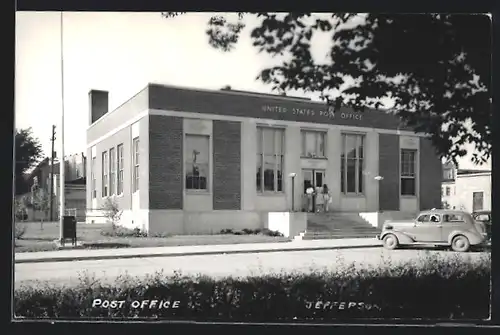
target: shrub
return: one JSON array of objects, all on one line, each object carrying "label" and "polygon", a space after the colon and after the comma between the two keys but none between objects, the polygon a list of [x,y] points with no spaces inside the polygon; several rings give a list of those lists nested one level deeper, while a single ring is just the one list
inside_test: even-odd
[{"label": "shrub", "polygon": [[120,210],[117,202],[115,197],[114,196],[112,197],[108,197],[105,201],[101,208],[103,211],[105,216],[112,225],[112,228],[115,229],[120,221],[121,217],[123,211]]},{"label": "shrub", "polygon": [[275,237],[281,237],[284,235],[278,231],[274,231],[267,228],[263,228],[260,233],[264,235]]},{"label": "shrub", "polygon": [[173,234],[164,232],[155,232],[157,233],[153,233],[149,234],[150,237],[163,238],[165,238],[173,236]]},{"label": "shrub", "polygon": [[15,230],[14,235],[15,233],[15,239],[22,239],[26,231],[26,225],[20,222],[15,222]]},{"label": "shrub", "polygon": [[[57,317],[73,318],[86,317],[158,317],[213,321],[221,320],[255,322],[325,320],[361,318],[416,318],[471,319],[489,318],[491,262],[487,256],[475,263],[457,258],[450,260],[428,255],[416,262],[393,264],[387,259],[378,268],[360,268],[340,263],[336,271],[316,271],[308,274],[296,273],[281,273],[243,278],[232,278],[214,279],[206,276],[188,277],[177,273],[168,277],[160,273],[141,279],[125,276],[117,278],[114,284],[104,284],[89,276],[84,276],[76,287],[51,286],[44,284],[37,286],[24,286],[14,291],[15,316],[52,318]],[[179,309],[132,308],[131,303],[136,300],[168,300],[181,302]],[[125,301],[122,308],[92,308],[93,299]]]},{"label": "shrub", "polygon": [[101,235],[111,237],[147,237],[147,233],[142,231],[138,228],[131,229],[119,226],[114,227],[116,228],[110,229],[106,229],[101,231]]},{"label": "shrub", "polygon": [[275,237],[283,237],[283,234],[277,231],[274,231],[266,228],[262,229],[259,228],[255,229],[251,229],[245,228],[240,231],[235,231],[232,229],[221,229],[220,234],[244,235],[255,235],[260,234]]}]

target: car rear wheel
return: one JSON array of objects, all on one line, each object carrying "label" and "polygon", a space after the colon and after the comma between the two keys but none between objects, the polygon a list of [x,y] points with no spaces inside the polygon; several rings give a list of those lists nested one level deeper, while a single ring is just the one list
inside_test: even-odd
[{"label": "car rear wheel", "polygon": [[384,247],[390,250],[396,249],[399,245],[399,242],[397,238],[394,234],[387,234],[383,239],[383,243]]},{"label": "car rear wheel", "polygon": [[470,248],[470,243],[466,236],[460,235],[453,237],[453,239],[451,245],[453,251],[460,252],[465,252],[469,250]]}]

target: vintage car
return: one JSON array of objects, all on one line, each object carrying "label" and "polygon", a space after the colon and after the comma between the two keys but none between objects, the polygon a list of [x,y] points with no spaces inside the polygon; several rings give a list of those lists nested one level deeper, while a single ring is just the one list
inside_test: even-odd
[{"label": "vintage car", "polygon": [[472,217],[478,222],[482,222],[485,226],[489,241],[490,239],[491,241],[491,228],[492,222],[491,215],[491,211],[483,210],[481,211],[477,211],[472,213]]},{"label": "vintage car", "polygon": [[471,214],[463,211],[440,209],[434,209],[432,210],[422,211],[415,220],[386,221],[383,225],[381,234],[376,237],[383,241],[383,245],[388,249],[394,249],[399,246],[408,245],[423,245],[450,246],[454,251],[465,252],[469,250],[471,246],[479,246],[487,243],[487,235],[485,225],[474,220]]}]

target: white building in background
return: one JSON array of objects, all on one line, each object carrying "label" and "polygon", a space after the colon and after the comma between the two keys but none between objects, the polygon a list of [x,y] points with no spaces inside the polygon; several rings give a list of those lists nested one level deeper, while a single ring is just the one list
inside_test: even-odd
[{"label": "white building in background", "polygon": [[444,164],[443,169],[442,194],[442,208],[454,208],[470,212],[482,210],[491,210],[491,170],[458,169],[450,162]]}]

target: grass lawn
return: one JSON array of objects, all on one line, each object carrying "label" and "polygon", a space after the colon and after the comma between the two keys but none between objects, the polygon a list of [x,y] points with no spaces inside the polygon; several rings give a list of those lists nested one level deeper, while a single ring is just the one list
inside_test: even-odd
[{"label": "grass lawn", "polygon": [[[254,243],[286,242],[291,240],[285,237],[275,237],[263,235],[239,235],[225,234],[203,235],[180,235],[165,237],[110,237],[101,235],[101,231],[105,229],[109,229],[111,225],[103,224],[93,224],[77,223],[77,232],[78,240],[84,243],[87,248],[114,248],[137,247],[152,247],[175,246],[229,244]],[[26,231],[22,239],[15,239],[15,252],[26,252],[49,251],[58,250],[53,241],[59,238],[59,222],[45,222],[42,229],[40,222],[24,223]]]}]

